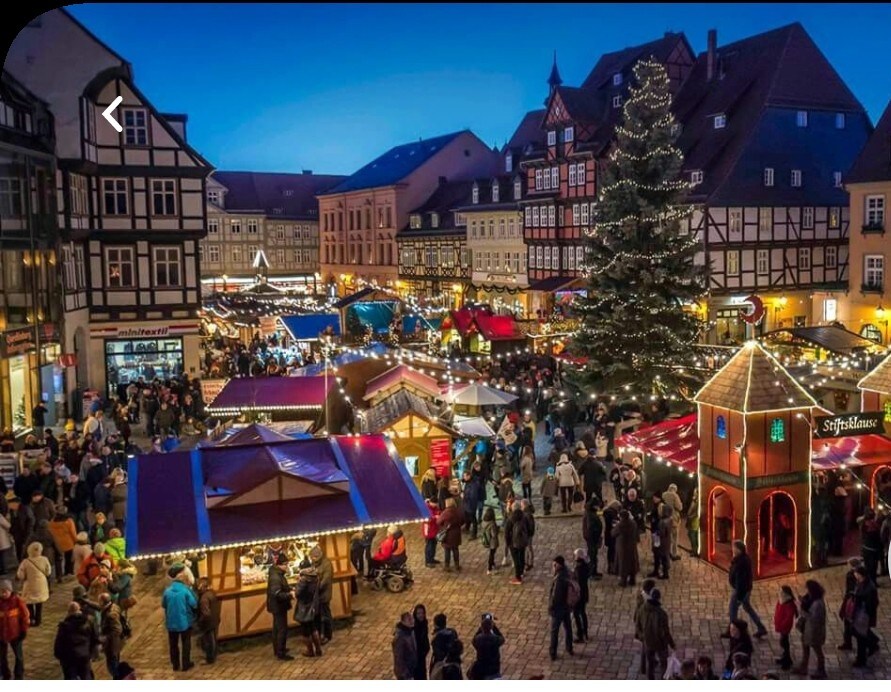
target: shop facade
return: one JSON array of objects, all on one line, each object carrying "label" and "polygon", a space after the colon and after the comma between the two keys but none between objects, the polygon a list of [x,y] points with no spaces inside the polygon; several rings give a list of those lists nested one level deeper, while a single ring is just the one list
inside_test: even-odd
[{"label": "shop facade", "polygon": [[44,324],[37,328],[29,327],[8,330],[0,334],[0,426],[4,428],[8,427],[18,434],[33,426],[32,410],[42,400],[47,409],[44,422],[46,426],[55,425],[64,415],[64,397],[63,372],[58,363],[60,352],[57,328],[51,324]]}]

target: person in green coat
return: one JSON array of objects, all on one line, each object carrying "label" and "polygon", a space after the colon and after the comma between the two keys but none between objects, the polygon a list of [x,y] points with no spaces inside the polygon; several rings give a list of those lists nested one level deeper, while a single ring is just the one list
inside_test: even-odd
[{"label": "person in green coat", "polygon": [[109,537],[105,544],[106,552],[114,558],[115,564],[126,558],[126,543],[119,528],[112,528],[109,533]]}]

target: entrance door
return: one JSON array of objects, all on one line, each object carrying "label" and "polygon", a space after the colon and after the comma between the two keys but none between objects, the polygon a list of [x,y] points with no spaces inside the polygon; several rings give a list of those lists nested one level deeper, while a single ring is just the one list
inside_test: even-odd
[{"label": "entrance door", "polygon": [[756,573],[759,577],[766,577],[797,572],[796,556],[797,542],[797,514],[794,499],[785,491],[774,491],[762,500],[759,510],[759,550]]},{"label": "entrance door", "polygon": [[708,532],[708,550],[707,555],[710,562],[728,569],[732,558],[732,542],[735,538],[735,512],[731,498],[727,490],[720,486],[716,486],[709,495],[707,510]]}]

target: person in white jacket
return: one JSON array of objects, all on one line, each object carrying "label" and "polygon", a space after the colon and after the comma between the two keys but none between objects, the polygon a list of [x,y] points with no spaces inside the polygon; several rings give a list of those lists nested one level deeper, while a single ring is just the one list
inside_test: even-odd
[{"label": "person in white jacket", "polygon": [[576,489],[580,487],[580,480],[576,470],[570,461],[567,454],[561,454],[559,458],[555,471],[555,475],[559,490],[563,513],[568,513],[571,508],[573,494]]},{"label": "person in white jacket", "polygon": [[48,559],[42,555],[43,547],[39,542],[32,542],[27,549],[27,556],[20,564],[17,571],[17,578],[22,582],[21,597],[27,605],[31,619],[31,626],[37,627],[41,624],[42,604],[49,600],[49,578],[52,572],[52,568]]}]

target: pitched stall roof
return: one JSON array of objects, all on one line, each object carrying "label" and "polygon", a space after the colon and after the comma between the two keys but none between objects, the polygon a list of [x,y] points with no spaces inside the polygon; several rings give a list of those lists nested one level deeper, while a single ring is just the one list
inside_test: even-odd
[{"label": "pitched stall roof", "polygon": [[872,350],[879,348],[876,343],[857,334],[837,326],[814,326],[812,327],[798,327],[775,330],[764,335],[763,339],[781,338],[785,335],[794,339],[803,340],[837,354],[844,355],[849,355],[854,351],[860,349]]},{"label": "pitched stall roof", "polygon": [[782,410],[818,407],[817,403],[775,358],[759,342],[749,341],[711,378],[695,396],[694,401],[698,404],[710,405],[746,414]]},{"label": "pitched stall roof", "polygon": [[272,442],[291,441],[292,437],[258,424],[253,423],[239,429],[229,429],[232,431],[217,440],[210,441],[199,446],[229,447],[247,445],[254,445]]},{"label": "pitched stall roof", "polygon": [[336,313],[311,313],[309,314],[281,316],[280,321],[292,339],[299,340],[316,340],[320,333],[330,326],[336,336],[340,336],[340,315]]},{"label": "pitched stall roof", "polygon": [[432,397],[439,397],[440,393],[436,378],[421,373],[405,364],[400,364],[368,381],[363,399],[368,400],[381,392],[398,387],[408,386]]},{"label": "pitched stall roof", "polygon": [[273,218],[304,220],[318,220],[318,203],[315,197],[345,180],[347,176],[335,175],[323,175],[307,173],[266,173],[231,171],[215,171],[211,176],[228,190],[224,198],[225,211],[234,212],[260,211]]},{"label": "pitched stall roof", "polygon": [[876,392],[884,394],[891,394],[891,353],[886,358],[879,363],[878,366],[858,382],[857,387],[862,390]]},{"label": "pitched stall roof", "polygon": [[336,382],[334,377],[308,376],[306,377],[251,377],[230,379],[207,409],[210,413],[217,412],[281,409],[321,409]]},{"label": "pitched stall roof", "polygon": [[366,432],[381,432],[408,414],[414,414],[447,430],[447,426],[437,419],[437,408],[429,401],[407,390],[403,389],[396,392],[365,412],[364,428]]},{"label": "pitched stall roof", "polygon": [[692,474],[697,471],[699,444],[696,413],[681,418],[668,420],[621,436],[616,443],[619,447],[629,447],[659,457],[667,463],[680,467],[683,471]]},{"label": "pitched stall roof", "polygon": [[883,112],[872,134],[856,159],[850,171],[845,177],[846,183],[853,183],[891,180],[891,101]]},{"label": "pitched stall roof", "polygon": [[212,447],[183,452],[141,455],[130,462],[128,492],[131,513],[126,528],[128,554],[132,557],[318,535],[323,532],[356,530],[360,526],[419,521],[429,517],[423,501],[392,445],[381,435],[365,435],[357,437],[336,437],[218,448]]}]

